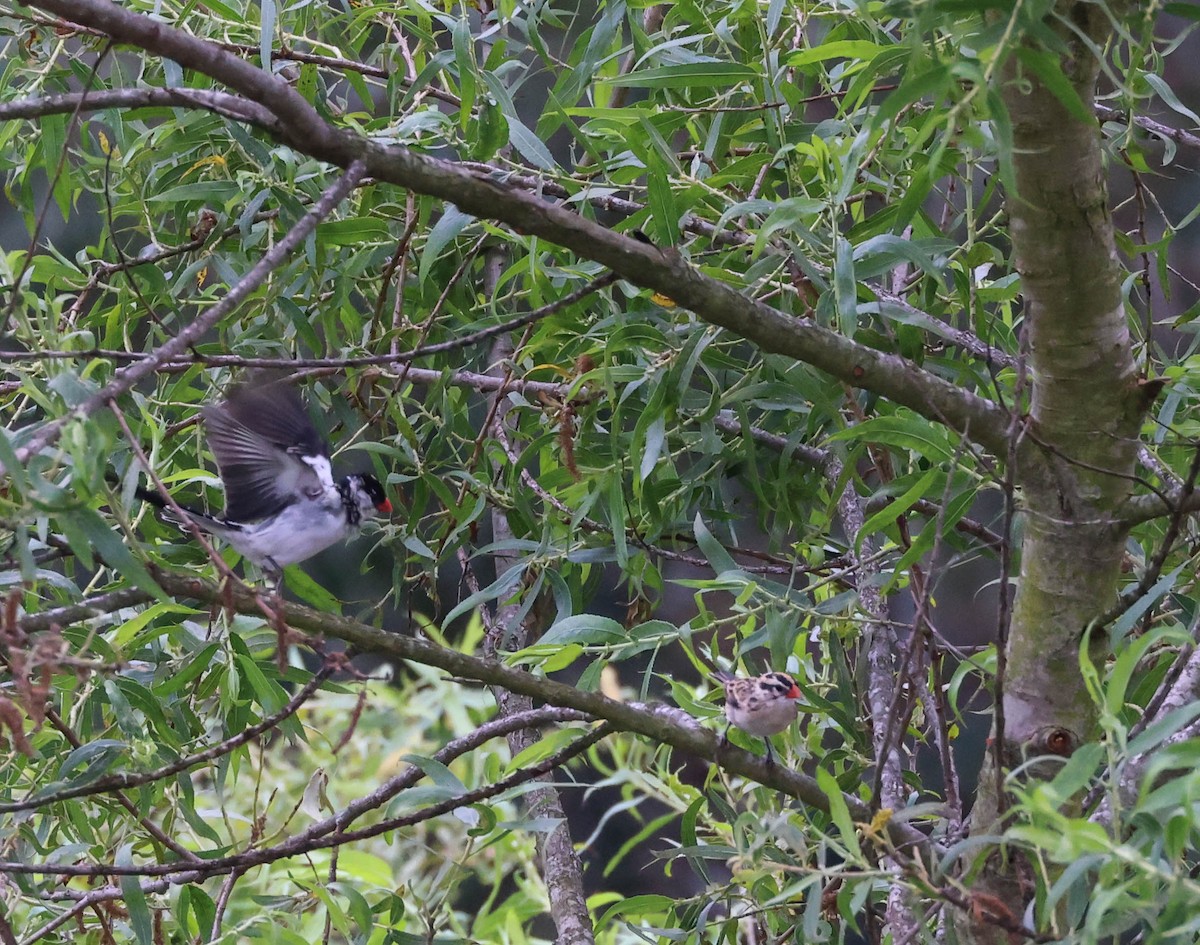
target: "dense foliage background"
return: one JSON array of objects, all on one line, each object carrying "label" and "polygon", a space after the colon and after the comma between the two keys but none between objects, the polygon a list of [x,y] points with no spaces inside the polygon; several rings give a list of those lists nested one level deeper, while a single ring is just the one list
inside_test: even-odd
[{"label": "dense foliage background", "polygon": [[[1196,275],[1180,247],[1195,244],[1198,81],[1180,52],[1198,15],[1192,4],[681,0],[671,4],[512,4],[1,0],[0,164],[9,216],[0,259],[3,581],[0,657],[0,942],[176,942],[1091,941],[1193,941],[1199,921],[1194,563],[1197,460]],[[176,530],[133,496],[152,475],[183,502],[222,504],[196,411],[261,371],[300,382],[344,470],[371,469],[387,484],[397,515],[287,575],[288,608]],[[768,768],[749,735],[720,752],[717,669],[791,671],[805,694],[800,722],[777,742],[787,766]]]}]

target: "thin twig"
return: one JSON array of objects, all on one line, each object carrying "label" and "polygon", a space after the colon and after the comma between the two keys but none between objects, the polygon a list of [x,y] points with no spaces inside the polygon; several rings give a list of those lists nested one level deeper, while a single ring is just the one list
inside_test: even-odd
[{"label": "thin twig", "polygon": [[297,711],[330,676],[341,662],[337,660],[328,660],[317,672],[282,708],[239,733],[204,750],[178,759],[171,763],[149,771],[121,773],[104,776],[94,781],[46,794],[33,793],[22,800],[0,804],[0,814],[40,808],[67,800],[128,789],[165,779],[209,761],[228,754],[274,728]]},{"label": "thin twig", "polygon": [[130,389],[142,379],[154,373],[158,366],[175,358],[236,309],[315,229],[353,189],[366,172],[366,164],[356,159],[342,176],[326,189],[314,205],[229,291],[226,296],[172,338],[155,350],[151,356],[120,371],[108,385],[63,416],[44,425],[26,445],[14,451],[18,462],[24,463],[57,441],[68,423],[90,416]]},{"label": "thin twig", "polygon": [[[38,865],[0,861],[0,873],[84,876],[176,876],[176,882],[192,882],[216,875],[224,875],[233,870],[245,870],[271,862],[374,837],[400,828],[417,824],[460,808],[481,802],[545,774],[586,750],[612,732],[613,725],[602,724],[569,745],[527,768],[520,769],[507,777],[408,814],[387,819],[352,832],[345,827],[366,812],[378,809],[393,797],[426,775],[415,764],[336,814],[312,825],[302,832],[275,846],[248,850],[238,854],[200,861],[135,865],[119,865],[115,863]],[[433,756],[442,763],[512,729],[514,725],[527,726],[541,719],[582,720],[582,716],[569,710],[544,708],[489,722],[474,732],[450,743]]]},{"label": "thin twig", "polygon": [[[20,298],[19,289],[37,256],[36,250],[49,209],[54,201],[54,194],[64,169],[70,150],[64,146],[48,182],[29,242],[29,249],[25,254],[20,268],[12,282],[13,288],[8,305],[0,321],[6,334],[10,328],[10,322]],[[113,38],[107,38],[90,69],[82,90],[74,103],[64,136],[68,139],[73,135],[85,102],[100,68],[114,44]]]},{"label": "thin twig", "polygon": [[1095,622],[1095,627],[1102,627],[1112,623],[1139,601],[1154,585],[1160,576],[1166,560],[1178,537],[1187,514],[1187,505],[1196,488],[1197,481],[1200,476],[1200,443],[1195,448],[1193,457],[1187,474],[1178,491],[1178,498],[1159,547],[1145,569],[1141,578],[1132,590],[1122,595],[1119,601]]}]

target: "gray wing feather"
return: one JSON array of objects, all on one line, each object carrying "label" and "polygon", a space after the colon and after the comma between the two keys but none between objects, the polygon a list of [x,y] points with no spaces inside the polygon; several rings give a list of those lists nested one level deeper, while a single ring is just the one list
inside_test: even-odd
[{"label": "gray wing feather", "polygon": [[239,386],[231,390],[221,408],[226,414],[249,430],[276,446],[289,452],[311,456],[329,456],[329,448],[314,427],[304,403],[294,388],[282,382],[255,383],[252,378],[252,386]]},{"label": "gray wing feather", "polygon": [[[216,459],[226,498],[224,517],[235,522],[251,522],[274,515],[303,495],[319,497],[326,489],[316,470],[298,457],[305,450],[301,444],[283,444],[252,428],[233,415],[226,404],[203,410],[207,440]],[[306,419],[307,430],[316,438],[316,434]]]}]

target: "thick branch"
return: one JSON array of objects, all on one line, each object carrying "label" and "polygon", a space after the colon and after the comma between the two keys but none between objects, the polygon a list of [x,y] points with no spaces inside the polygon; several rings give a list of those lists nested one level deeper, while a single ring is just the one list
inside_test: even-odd
[{"label": "thick branch", "polygon": [[115,612],[125,608],[147,603],[154,598],[145,591],[137,588],[124,588],[89,598],[75,604],[67,605],[32,614],[26,614],[19,619],[18,626],[25,634],[49,630],[54,626],[65,627],[79,622]]},{"label": "thick branch", "polygon": [[1117,515],[1117,524],[1128,528],[1158,518],[1200,511],[1200,493],[1192,491],[1185,496],[1181,487],[1177,484],[1166,496],[1166,501],[1162,495],[1146,494],[1131,497],[1124,502]]},{"label": "thick branch", "polygon": [[[771,787],[826,812],[830,803],[815,778],[777,765],[768,765],[764,758],[734,747],[724,748],[717,758],[717,736],[677,708],[621,702],[507,666],[501,662],[474,657],[419,639],[407,637],[341,617],[289,603],[283,605],[283,618],[289,626],[311,633],[343,640],[362,652],[399,660],[410,660],[444,670],[448,673],[525,694],[548,704],[577,709],[613,723],[619,730],[639,734],[720,766],[729,772]],[[253,594],[239,586],[226,593],[214,582],[155,569],[156,580],[167,593],[208,603],[229,604],[237,613],[258,614]],[[896,846],[917,851],[928,864],[930,849],[926,838],[910,826],[892,821],[887,830]],[[872,816],[869,806],[855,796],[842,796],[854,820],[868,822]]]},{"label": "thick branch", "polygon": [[569,210],[489,178],[397,146],[384,146],[326,124],[309,104],[286,83],[205,42],[104,0],[34,0],[34,5],[201,72],[271,110],[281,123],[281,139],[300,151],[344,168],[362,158],[373,177],[455,203],[463,212],[506,223],[530,235],[539,236],[604,265],[632,283],[663,293],[709,322],[738,333],[767,351],[800,359],[852,385],[872,390],[968,436],[998,455],[1003,455],[1006,414],[987,400],[920,369],[907,360],[860,345],[832,331],[747,298],[736,289],[701,273],[675,251],[664,251],[612,231]]}]

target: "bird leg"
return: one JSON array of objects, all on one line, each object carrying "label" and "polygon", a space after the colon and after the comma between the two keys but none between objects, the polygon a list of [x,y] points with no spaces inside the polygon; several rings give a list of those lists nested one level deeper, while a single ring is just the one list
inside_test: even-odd
[{"label": "bird leg", "polygon": [[265,578],[271,586],[270,602],[271,624],[276,633],[277,639],[276,661],[281,675],[287,671],[287,653],[289,630],[284,620],[283,579],[283,569],[271,558],[267,558],[262,565]]},{"label": "bird leg", "polygon": [[763,738],[766,747],[765,762],[768,767],[775,767],[776,761],[769,736]]}]

